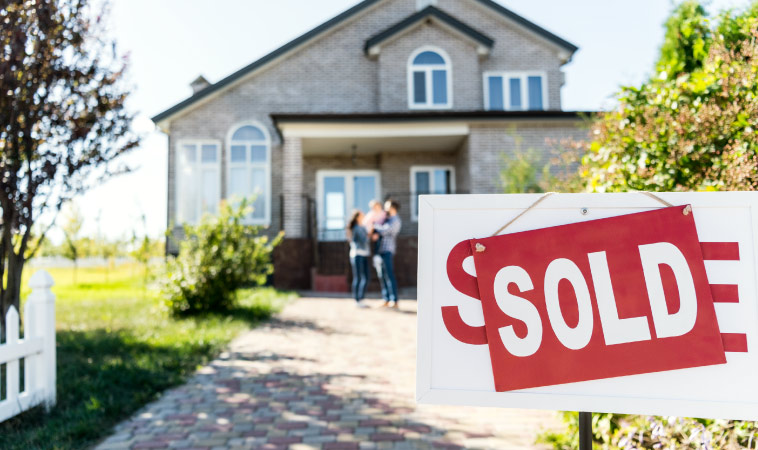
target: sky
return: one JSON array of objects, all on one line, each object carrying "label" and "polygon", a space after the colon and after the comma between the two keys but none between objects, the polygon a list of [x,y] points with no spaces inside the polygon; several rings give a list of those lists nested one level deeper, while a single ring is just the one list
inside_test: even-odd
[{"label": "sky", "polygon": [[[149,118],[191,95],[190,82],[202,73],[211,82],[217,81],[356,4],[356,0],[112,0],[111,32],[120,51],[130,54],[129,84],[133,87],[129,104],[138,114],[133,127],[145,136],[140,147],[124,159],[135,169],[132,173],[112,179],[83,195],[76,201],[84,216],[83,232],[92,236],[99,232],[110,238],[128,238],[134,233],[143,234],[142,215],[146,217],[146,232],[153,236],[161,236],[166,228],[167,164],[167,137],[155,129]],[[565,67],[566,81],[562,94],[563,110],[593,111],[612,107],[612,98],[619,86],[638,84],[649,76],[663,37],[663,24],[674,3],[669,0],[497,0],[506,7],[578,46],[579,50]],[[707,7],[712,11],[744,6],[749,0],[712,0]],[[60,233],[53,232],[50,237],[54,241],[60,240]]]}]

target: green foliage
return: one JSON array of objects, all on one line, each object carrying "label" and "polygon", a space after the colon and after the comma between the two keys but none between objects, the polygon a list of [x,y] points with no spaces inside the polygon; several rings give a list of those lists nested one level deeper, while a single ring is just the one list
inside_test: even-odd
[{"label": "green foliage", "polygon": [[143,288],[146,288],[150,275],[150,260],[155,257],[160,256],[163,252],[164,246],[162,241],[158,240],[153,240],[149,237],[147,229],[147,222],[145,214],[141,216],[143,231],[141,239],[134,230],[132,237],[130,256],[142,265],[143,271]]},{"label": "green foliage", "polygon": [[751,29],[751,23],[758,15],[758,1],[753,1],[748,7],[741,11],[732,9],[724,11],[720,14],[717,23],[718,23],[715,34],[722,37],[727,47],[735,51],[741,51],[741,47],[742,43],[752,38]]},{"label": "green foliage", "polygon": [[583,159],[585,176],[588,180],[590,190],[602,192],[633,190],[665,191],[688,190],[752,190],[758,187],[758,113],[758,45],[755,38],[758,34],[758,17],[738,16],[741,32],[751,37],[734,46],[719,35],[715,37],[702,67],[673,79],[654,79],[638,87],[623,88],[619,95],[619,106],[616,110],[601,114],[593,126],[587,155]]},{"label": "green foliage", "polygon": [[168,306],[175,314],[189,314],[203,312],[228,310],[234,305],[236,289],[248,285],[262,285],[273,271],[271,256],[274,248],[281,240],[282,234],[270,242],[267,236],[259,236],[260,227],[249,226],[244,223],[251,210],[249,201],[245,200],[237,208],[225,203],[221,205],[219,214],[215,216],[207,215],[202,218],[200,224],[195,226],[184,225],[185,239],[181,242],[178,258],[169,261],[166,278],[162,288]]},{"label": "green foliage", "polygon": [[584,190],[584,184],[579,171],[579,166],[581,143],[565,142],[553,143],[551,150],[544,155],[532,148],[521,150],[521,137],[514,137],[515,147],[511,152],[502,154],[500,178],[504,193],[576,192]]},{"label": "green foliage", "polygon": [[511,153],[503,153],[502,158],[503,169],[501,171],[501,181],[504,193],[529,193],[544,192],[538,183],[538,166],[540,162],[540,156],[533,148],[526,151],[521,151],[517,150]]},{"label": "green foliage", "polygon": [[657,70],[663,78],[676,79],[681,73],[690,73],[696,70],[701,69],[708,53],[712,37],[709,21],[705,10],[698,0],[685,0],[677,6],[665,24],[665,33],[664,42],[661,48],[659,60],[657,64]]},{"label": "green foliage", "polygon": [[63,223],[61,227],[65,240],[64,244],[61,249],[61,255],[70,260],[76,265],[77,260],[81,257],[80,246],[80,235],[84,220],[83,216],[80,209],[75,203],[71,202],[64,212]]},{"label": "green foliage", "polygon": [[[550,445],[556,450],[571,450],[579,448],[579,414],[576,412],[561,412],[561,417],[567,428],[562,432],[556,432],[550,431],[540,434],[537,439],[537,443],[542,443]],[[609,448],[613,436],[616,436],[621,428],[621,421],[628,416],[623,415],[602,413],[595,413],[592,417],[593,440],[595,448]]]},{"label": "green foliage", "polygon": [[[248,289],[240,291],[238,306],[228,314],[174,319],[164,307],[158,291],[150,289],[144,298],[137,264],[119,265],[111,271],[110,282],[104,282],[105,267],[80,268],[78,285],[71,284],[71,268],[47,269],[55,279],[58,372],[57,381],[58,402],[49,414],[41,408],[34,409],[0,424],[0,449],[11,450],[52,448],[67,449],[92,448],[98,441],[111,433],[113,426],[130,416],[147,403],[154,400],[166,389],[184,382],[198,367],[211,359],[236,336],[278,311],[293,296],[268,288]],[[23,284],[26,288],[33,270],[26,270]]]},{"label": "green foliage", "polygon": [[[758,427],[755,422],[716,420],[612,414],[593,414],[593,448],[603,450],[620,449],[629,450],[643,448],[717,450],[729,450],[739,448],[754,448],[758,435]],[[562,412],[562,417],[566,427],[565,432],[548,432],[538,436],[538,442],[550,445],[556,450],[569,450],[578,448],[578,413]]]}]

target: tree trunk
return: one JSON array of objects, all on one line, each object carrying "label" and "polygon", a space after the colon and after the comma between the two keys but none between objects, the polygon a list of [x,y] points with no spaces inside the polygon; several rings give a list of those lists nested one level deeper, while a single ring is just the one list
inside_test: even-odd
[{"label": "tree trunk", "polygon": [[13,306],[20,312],[20,301],[21,279],[25,261],[23,256],[11,252],[8,256],[6,271],[6,287],[2,296],[2,306],[0,309],[0,316],[1,324],[5,324],[5,316],[9,308]]}]

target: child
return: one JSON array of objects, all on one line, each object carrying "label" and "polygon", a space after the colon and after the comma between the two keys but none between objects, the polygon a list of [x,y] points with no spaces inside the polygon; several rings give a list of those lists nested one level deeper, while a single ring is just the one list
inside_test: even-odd
[{"label": "child", "polygon": [[378,251],[381,237],[378,232],[374,231],[374,228],[378,225],[382,225],[385,221],[387,217],[387,213],[383,209],[382,204],[375,200],[371,200],[369,203],[369,212],[364,216],[363,225],[369,232],[371,234],[371,238],[373,242],[372,250],[374,255],[378,255]]}]

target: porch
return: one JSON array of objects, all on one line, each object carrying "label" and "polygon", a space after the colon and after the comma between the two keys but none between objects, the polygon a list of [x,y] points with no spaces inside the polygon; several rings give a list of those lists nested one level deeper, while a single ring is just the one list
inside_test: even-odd
[{"label": "porch", "polygon": [[[400,215],[403,225],[398,241],[395,267],[400,287],[413,287],[416,283],[417,257],[417,199],[422,194],[452,194],[468,192],[468,124],[463,122],[433,121],[412,122],[354,121],[348,123],[289,121],[281,118],[276,122],[283,141],[284,170],[288,175],[283,180],[283,221],[288,241],[282,246],[290,248],[279,252],[277,271],[287,265],[285,261],[295,257],[308,261],[308,271],[302,264],[297,271],[302,279],[297,283],[304,288],[325,292],[343,292],[349,290],[350,273],[345,228],[353,209],[368,212],[369,201],[393,199],[401,204]],[[375,278],[370,288],[379,289]]]}]

